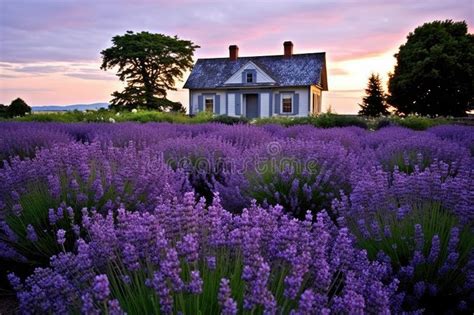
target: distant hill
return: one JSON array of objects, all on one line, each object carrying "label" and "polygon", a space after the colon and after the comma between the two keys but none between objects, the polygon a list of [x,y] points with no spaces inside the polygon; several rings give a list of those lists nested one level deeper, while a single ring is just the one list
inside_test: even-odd
[{"label": "distant hill", "polygon": [[32,111],[36,112],[43,111],[70,111],[77,110],[81,111],[90,110],[97,110],[101,108],[108,108],[109,104],[107,103],[94,103],[90,104],[84,104],[62,105],[56,105],[36,106],[32,106]]}]

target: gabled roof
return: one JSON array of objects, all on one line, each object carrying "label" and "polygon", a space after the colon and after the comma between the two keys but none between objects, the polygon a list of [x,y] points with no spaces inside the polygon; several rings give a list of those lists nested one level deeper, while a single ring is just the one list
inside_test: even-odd
[{"label": "gabled roof", "polygon": [[325,59],[325,53],[310,53],[306,54],[294,54],[289,58],[282,55],[270,56],[240,57],[236,60],[232,60],[225,58],[198,59],[183,88],[194,89],[209,89],[225,87],[224,83],[250,61],[257,65],[277,82],[272,86],[281,86],[279,87],[319,85],[323,90],[327,90],[327,81]]},{"label": "gabled roof", "polygon": [[276,80],[253,61],[248,61],[245,65],[241,67],[238,71],[233,74],[225,81],[222,84],[226,86],[235,85],[242,85],[242,73],[247,69],[252,69],[258,72],[258,77],[259,77],[258,81],[260,81],[260,84],[272,84],[272,85],[276,83]]}]

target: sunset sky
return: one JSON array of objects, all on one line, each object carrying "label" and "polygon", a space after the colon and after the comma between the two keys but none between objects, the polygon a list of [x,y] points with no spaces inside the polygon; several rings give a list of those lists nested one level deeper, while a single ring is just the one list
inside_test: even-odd
[{"label": "sunset sky", "polygon": [[[219,57],[228,56],[228,45],[238,44],[240,56],[283,54],[282,42],[290,39],[294,44],[294,53],[326,51],[327,58],[329,91],[323,97],[323,111],[330,106],[336,113],[356,113],[370,72],[379,72],[386,84],[388,72],[393,69],[395,62],[394,54],[400,45],[405,42],[407,34],[417,26],[429,21],[450,19],[467,21],[471,34],[474,23],[474,5],[472,0],[426,1],[401,0],[393,1],[296,1],[256,0],[251,1],[133,0],[0,0],[0,103],[9,104],[13,98],[22,97],[29,105],[60,105],[109,101],[111,92],[121,88],[121,84],[113,71],[100,71],[100,51],[110,46],[112,37],[128,30],[156,32],[191,40],[202,47],[195,53],[195,58]],[[169,98],[187,104],[188,97],[186,89],[170,93]]]}]

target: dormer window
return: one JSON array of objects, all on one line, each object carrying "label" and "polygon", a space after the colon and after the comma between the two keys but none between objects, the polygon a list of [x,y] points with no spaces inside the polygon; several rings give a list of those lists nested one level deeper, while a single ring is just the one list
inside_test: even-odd
[{"label": "dormer window", "polygon": [[253,83],[253,74],[251,73],[247,73],[246,76],[246,82],[249,83]]}]

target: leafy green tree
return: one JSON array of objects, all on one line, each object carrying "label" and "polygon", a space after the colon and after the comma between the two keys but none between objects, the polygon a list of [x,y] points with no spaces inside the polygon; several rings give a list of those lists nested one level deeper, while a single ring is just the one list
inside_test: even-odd
[{"label": "leafy green tree", "polygon": [[400,46],[399,52],[395,55],[397,63],[388,83],[389,96],[388,100],[389,104],[396,108],[398,113],[406,114],[415,113],[423,115],[465,116],[466,112],[474,108],[473,98],[474,84],[474,34],[469,34],[466,22],[454,22],[450,20],[426,23],[408,35],[406,43]]},{"label": "leafy green tree", "polygon": [[2,104],[0,104],[0,118],[3,118],[8,117],[8,111],[7,113],[8,106],[6,106]]},{"label": "leafy green tree", "polygon": [[102,51],[102,62],[101,69],[105,70],[117,67],[117,76],[127,84],[124,90],[120,92],[116,91],[112,95],[111,108],[117,109],[121,108],[130,109],[140,107],[162,111],[173,110],[184,110],[175,103],[166,99],[167,91],[175,89],[176,80],[182,79],[184,73],[192,68],[194,51],[199,47],[190,41],[164,35],[145,32],[136,33],[128,31],[123,35],[114,36],[112,40],[113,46]]},{"label": "leafy green tree", "polygon": [[363,103],[358,105],[362,108],[361,109],[358,114],[362,116],[376,117],[382,115],[389,115],[388,106],[386,102],[386,97],[384,92],[379,74],[372,73],[369,79],[367,88],[365,91],[366,95],[363,99]]},{"label": "leafy green tree", "polygon": [[16,98],[18,99],[13,100],[9,106],[8,105],[7,112],[9,117],[25,116],[27,113],[31,113],[31,107],[26,104],[21,98]]}]

